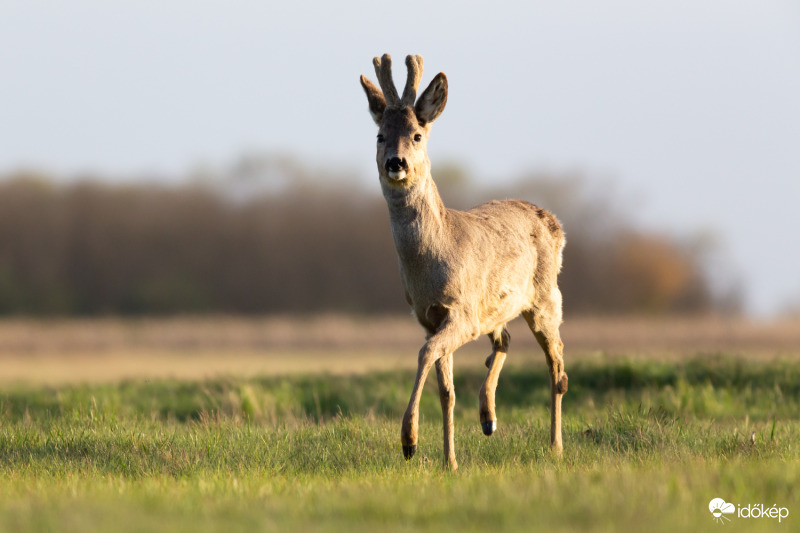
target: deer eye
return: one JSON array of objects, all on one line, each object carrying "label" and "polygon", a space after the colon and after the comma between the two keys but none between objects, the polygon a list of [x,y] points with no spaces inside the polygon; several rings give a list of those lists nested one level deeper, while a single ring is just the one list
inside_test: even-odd
[{"label": "deer eye", "polygon": [[423,139],[422,138],[421,134],[415,134],[413,139],[414,139],[415,142],[419,142]]},{"label": "deer eye", "polygon": [[385,140],[384,136],[382,134],[378,134],[377,137],[377,142],[379,143],[383,143]]}]

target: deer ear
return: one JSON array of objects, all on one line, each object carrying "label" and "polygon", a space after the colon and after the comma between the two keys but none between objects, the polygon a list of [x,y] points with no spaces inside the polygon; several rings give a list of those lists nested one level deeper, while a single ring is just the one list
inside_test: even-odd
[{"label": "deer ear", "polygon": [[369,111],[373,119],[377,125],[380,125],[384,111],[386,107],[386,103],[385,98],[381,90],[377,87],[369,80],[365,76],[361,75],[360,80],[368,99]]},{"label": "deer ear", "polygon": [[448,86],[447,79],[444,73],[440,73],[435,76],[416,103],[415,108],[415,112],[419,121],[423,124],[433,122],[443,112],[447,100]]}]

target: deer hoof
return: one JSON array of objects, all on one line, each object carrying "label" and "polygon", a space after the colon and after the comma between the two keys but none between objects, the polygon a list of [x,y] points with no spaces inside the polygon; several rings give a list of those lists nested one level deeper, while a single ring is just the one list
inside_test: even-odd
[{"label": "deer hoof", "polygon": [[415,454],[417,449],[417,445],[402,445],[402,448],[403,454],[406,460],[410,460],[414,455]]},{"label": "deer hoof", "polygon": [[497,425],[495,420],[489,420],[491,421],[481,422],[482,432],[487,436],[491,436],[496,429]]}]

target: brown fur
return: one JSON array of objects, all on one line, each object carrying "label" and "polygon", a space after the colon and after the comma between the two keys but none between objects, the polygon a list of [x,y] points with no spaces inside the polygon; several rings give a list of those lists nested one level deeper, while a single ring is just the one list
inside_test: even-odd
[{"label": "brown fur", "polygon": [[436,364],[444,422],[444,460],[453,469],[457,468],[453,444],[453,406],[456,398],[452,385],[452,353],[460,346],[484,333],[490,335],[494,350],[487,360],[489,371],[480,393],[480,422],[495,422],[494,392],[508,346],[507,322],[522,314],[544,350],[551,374],[551,447],[560,453],[562,446],[560,422],[561,398],[567,387],[559,328],[562,321],[561,296],[557,284],[565,238],[559,222],[550,212],[520,200],[492,201],[465,212],[445,208],[431,176],[426,146],[432,123],[443,111],[448,96],[447,78],[440,72],[414,104],[409,96],[421,79],[422,57],[408,56],[409,79],[401,102],[391,79],[391,59],[387,54],[373,61],[383,93],[362,75],[361,82],[368,99],[371,115],[379,127],[376,159],[382,191],[389,208],[392,232],[399,258],[401,275],[407,299],[428,338],[419,354],[418,370],[409,404],[403,419],[401,441],[405,449],[416,447],[418,435],[418,407],[423,384],[431,367]]}]

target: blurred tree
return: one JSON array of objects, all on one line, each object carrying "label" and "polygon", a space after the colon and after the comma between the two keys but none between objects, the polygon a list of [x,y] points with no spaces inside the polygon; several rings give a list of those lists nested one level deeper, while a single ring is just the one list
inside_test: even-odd
[{"label": "blurred tree", "polygon": [[[0,313],[37,315],[183,313],[307,313],[325,311],[361,313],[406,311],[385,203],[376,190],[367,194],[354,182],[307,169],[294,160],[249,157],[224,170],[203,170],[201,180],[178,186],[120,185],[88,179],[58,185],[40,174],[20,173],[0,178]],[[461,167],[446,164],[437,166],[435,177],[448,206],[464,208],[492,198],[514,197],[529,200],[558,214],[567,232],[564,269],[560,279],[567,313],[700,312],[735,309],[738,293],[715,286],[708,280],[708,247],[681,245],[671,237],[632,230],[618,193],[604,182],[590,184],[574,176],[526,175],[509,189],[481,189]]]}]

